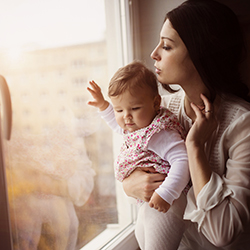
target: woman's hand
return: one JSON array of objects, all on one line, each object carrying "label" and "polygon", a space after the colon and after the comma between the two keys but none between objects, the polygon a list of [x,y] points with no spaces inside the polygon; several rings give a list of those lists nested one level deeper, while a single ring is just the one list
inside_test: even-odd
[{"label": "woman's hand", "polygon": [[202,94],[201,93],[201,98],[205,104],[205,108],[202,110],[198,109],[200,108],[191,102],[191,107],[192,107],[196,115],[196,119],[189,132],[186,139],[186,143],[187,145],[192,143],[193,144],[200,147],[204,147],[205,142],[207,141],[212,134],[215,129],[216,129],[217,125],[216,117],[215,116],[213,106],[206,97]]},{"label": "woman's hand", "polygon": [[196,119],[194,123],[188,133],[186,140],[186,145],[188,157],[190,172],[195,198],[210,179],[212,172],[206,155],[204,150],[204,146],[206,142],[212,134],[215,129],[216,129],[217,125],[216,117],[215,116],[213,106],[204,95],[201,94],[201,98],[205,105],[205,109],[200,111],[199,107],[194,104],[191,104],[194,111],[196,115]]},{"label": "woman's hand", "polygon": [[149,202],[149,201],[155,190],[156,189],[160,186],[167,176],[164,174],[157,173],[153,167],[138,167],[132,172],[130,176],[129,176],[123,180],[123,188],[126,194],[131,197],[143,200],[144,201]]}]

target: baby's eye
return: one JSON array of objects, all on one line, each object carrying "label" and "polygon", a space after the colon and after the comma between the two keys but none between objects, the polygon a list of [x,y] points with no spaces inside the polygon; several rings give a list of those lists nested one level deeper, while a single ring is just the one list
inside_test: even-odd
[{"label": "baby's eye", "polygon": [[139,107],[136,107],[132,108],[132,110],[137,110],[141,108]]},{"label": "baby's eye", "polygon": [[120,113],[124,110],[116,110],[117,113]]}]

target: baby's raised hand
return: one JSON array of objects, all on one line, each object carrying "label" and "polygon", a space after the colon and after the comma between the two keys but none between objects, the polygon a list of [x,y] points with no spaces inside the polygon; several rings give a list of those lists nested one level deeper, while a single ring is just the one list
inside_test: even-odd
[{"label": "baby's raised hand", "polygon": [[102,111],[106,109],[109,105],[109,102],[105,100],[101,91],[101,89],[98,84],[97,85],[94,81],[90,81],[89,83],[91,87],[87,87],[87,89],[90,93],[94,99],[93,101],[88,101],[88,105],[90,105],[99,108],[100,111]]},{"label": "baby's raised hand", "polygon": [[159,211],[160,212],[166,213],[170,207],[170,204],[163,199],[155,192],[154,192],[149,202],[149,205],[150,207],[155,209]]}]

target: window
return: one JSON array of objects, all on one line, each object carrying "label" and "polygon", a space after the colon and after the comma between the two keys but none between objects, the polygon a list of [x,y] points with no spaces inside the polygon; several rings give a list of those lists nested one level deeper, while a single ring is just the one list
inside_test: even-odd
[{"label": "window", "polygon": [[[31,1],[10,0],[0,6],[0,30],[3,37],[0,41],[0,63],[1,73],[7,80],[12,100],[13,118],[11,140],[3,139],[2,153],[4,157],[0,158],[0,174],[7,177],[0,180],[1,194],[0,213],[1,228],[0,235],[0,247],[7,250],[44,249],[80,249],[84,250],[107,249],[115,249],[115,239],[122,241],[132,239],[131,250],[137,248],[133,233],[133,224],[136,217],[136,208],[127,201],[120,183],[114,179],[113,162],[122,139],[113,133],[100,119],[96,110],[85,104],[90,97],[86,89],[88,80],[96,80],[101,86],[105,94],[110,77],[118,68],[132,59],[129,42],[127,20],[129,1],[121,0],[67,0],[63,1],[55,0]],[[121,244],[119,250],[123,249]]]}]

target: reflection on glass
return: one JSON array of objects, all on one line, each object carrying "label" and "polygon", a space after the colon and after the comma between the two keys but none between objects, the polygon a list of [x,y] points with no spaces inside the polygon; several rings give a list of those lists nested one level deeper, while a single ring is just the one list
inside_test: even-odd
[{"label": "reflection on glass", "polygon": [[[91,240],[106,228],[108,224],[118,223],[115,192],[115,183],[113,173],[113,164],[111,131],[106,125],[101,123],[95,110],[86,104],[89,97],[86,88],[88,80],[94,79],[105,87],[108,81],[106,44],[103,24],[105,20],[94,21],[92,28],[100,26],[103,30],[95,30],[94,34],[99,33],[99,37],[95,37],[90,41],[90,33],[84,33],[84,25],[89,27],[89,22],[83,19],[84,13],[88,10],[88,17],[94,20],[89,13],[98,14],[101,10],[100,18],[104,18],[104,5],[102,0],[89,1],[79,0],[63,1],[20,1],[10,0],[4,8],[4,17],[8,18],[6,13],[16,13],[19,17],[14,30],[14,26],[9,27],[14,38],[22,28],[25,30],[18,46],[12,42],[16,47],[6,48],[7,44],[0,44],[0,63],[1,73],[7,80],[11,92],[13,111],[13,130],[11,140],[4,145],[12,230],[14,249],[68,250],[79,249]],[[41,41],[37,32],[31,32],[34,27],[45,28]],[[8,22],[0,20],[0,32],[6,33]],[[41,16],[43,7],[48,13],[45,18]],[[66,10],[72,14],[67,18],[64,14]],[[56,30],[60,41],[56,45]],[[64,40],[63,34],[67,34],[72,36]],[[27,17],[28,12],[32,14],[33,19]],[[59,22],[62,17],[64,22]],[[8,23],[13,26],[13,21]],[[31,47],[26,45],[32,43]],[[72,20],[76,22],[71,24]]]}]

